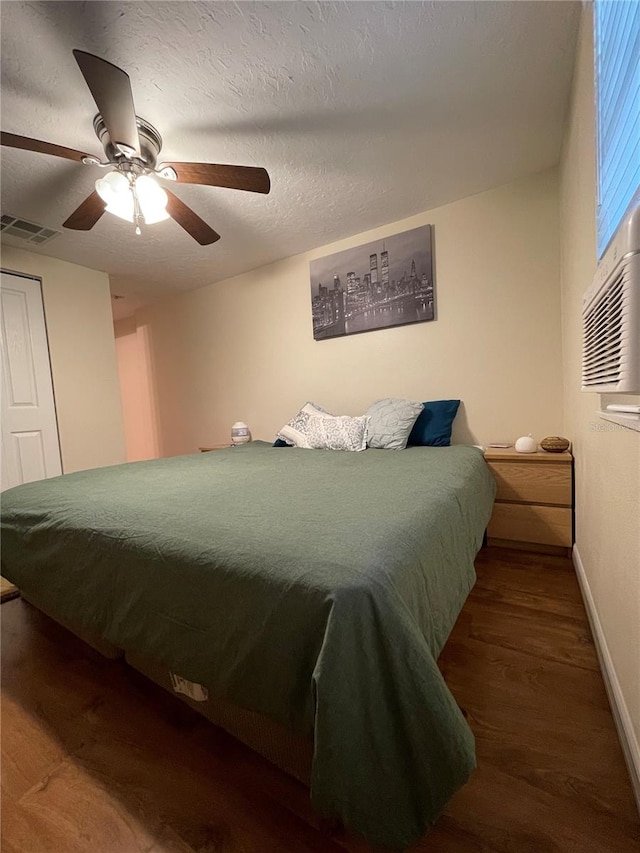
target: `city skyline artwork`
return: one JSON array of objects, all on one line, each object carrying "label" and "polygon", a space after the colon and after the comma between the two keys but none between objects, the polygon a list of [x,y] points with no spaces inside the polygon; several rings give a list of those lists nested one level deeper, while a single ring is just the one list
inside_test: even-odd
[{"label": "city skyline artwork", "polygon": [[310,261],[310,274],[313,332],[315,340],[319,340],[435,319],[435,293],[433,263],[433,228],[427,225]]}]

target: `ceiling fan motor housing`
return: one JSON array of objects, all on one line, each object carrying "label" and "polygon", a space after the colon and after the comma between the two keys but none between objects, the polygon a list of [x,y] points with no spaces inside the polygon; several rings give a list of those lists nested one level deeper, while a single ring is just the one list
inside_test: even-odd
[{"label": "ceiling fan motor housing", "polygon": [[116,145],[111,139],[101,114],[96,114],[93,124],[95,132],[102,145],[108,160],[115,163],[132,159],[133,161],[140,160],[146,168],[154,169],[162,146],[162,139],[160,134],[154,126],[136,115],[136,123],[138,131],[140,150],[140,157],[128,158]]}]

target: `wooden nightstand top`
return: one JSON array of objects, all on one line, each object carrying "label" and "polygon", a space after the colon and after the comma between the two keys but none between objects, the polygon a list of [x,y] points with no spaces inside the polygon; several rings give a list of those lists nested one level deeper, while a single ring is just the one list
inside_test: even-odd
[{"label": "wooden nightstand top", "polygon": [[201,446],[198,448],[200,452],[207,452],[217,450],[226,449],[232,446],[229,442],[225,444],[218,444],[206,446]]},{"label": "wooden nightstand top", "polygon": [[485,451],[485,460],[488,462],[506,461],[511,462],[542,462],[560,464],[566,464],[570,463],[573,457],[570,451],[565,451],[561,453],[557,453],[549,452],[539,449],[534,453],[523,453],[516,451],[514,447],[506,448],[491,448],[487,447]]}]

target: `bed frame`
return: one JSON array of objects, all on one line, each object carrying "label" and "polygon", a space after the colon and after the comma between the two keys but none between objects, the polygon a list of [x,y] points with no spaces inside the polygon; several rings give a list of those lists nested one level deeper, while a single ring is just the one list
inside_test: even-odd
[{"label": "bed frame", "polygon": [[135,653],[126,652],[83,628],[79,628],[52,614],[32,595],[22,595],[23,599],[78,637],[103,656],[112,660],[123,658],[133,668],[169,692],[292,777],[310,788],[311,770],[313,754],[313,740],[294,734],[281,724],[261,714],[241,708],[223,699],[210,696],[204,701],[198,701],[175,691],[169,670],[162,666]]}]

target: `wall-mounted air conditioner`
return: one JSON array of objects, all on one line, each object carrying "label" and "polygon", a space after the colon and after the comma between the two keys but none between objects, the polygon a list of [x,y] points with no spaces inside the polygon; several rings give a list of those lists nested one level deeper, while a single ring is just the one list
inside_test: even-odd
[{"label": "wall-mounted air conditioner", "polygon": [[583,296],[583,335],[582,390],[603,393],[640,393],[640,202],[637,202],[625,218],[599,264],[594,280]]}]

